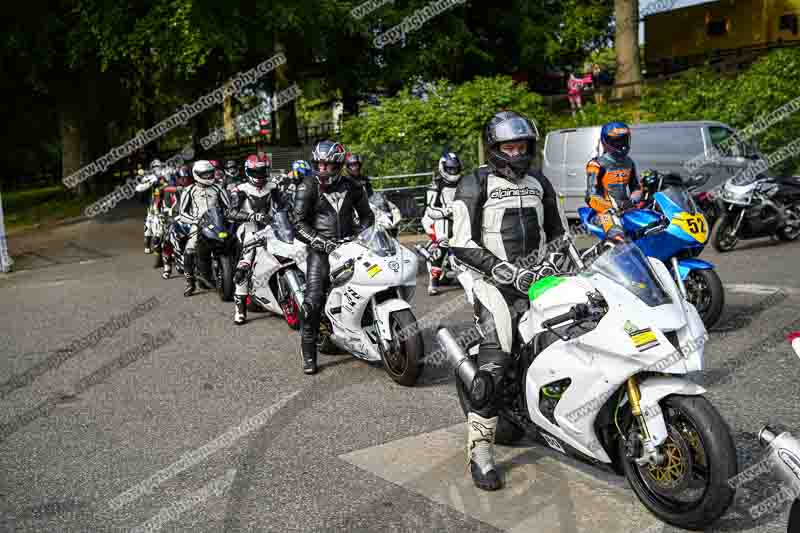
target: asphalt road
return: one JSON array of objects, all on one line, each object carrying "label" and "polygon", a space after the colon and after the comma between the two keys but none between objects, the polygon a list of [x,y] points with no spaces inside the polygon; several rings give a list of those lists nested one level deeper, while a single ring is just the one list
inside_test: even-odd
[{"label": "asphalt road", "polygon": [[[371,366],[348,356],[321,356],[321,371],[313,377],[301,373],[296,337],[277,316],[251,312],[249,324],[234,328],[232,305],[205,291],[184,299],[182,279],[162,280],[142,251],[141,220],[114,216],[9,239],[20,271],[0,277],[0,531],[114,531],[118,530],[259,531],[665,531],[638,502],[623,480],[538,446],[499,447],[499,456],[507,471],[507,489],[487,496],[471,486],[464,453],[465,430],[449,369],[427,368],[418,386],[408,389],[393,383],[379,366]],[[764,242],[747,243],[724,257],[707,250],[703,257],[716,263],[728,289],[725,313],[706,347],[706,372],[696,378],[709,389],[708,396],[733,429],[741,470],[761,459],[755,436],[764,423],[779,424],[800,436],[800,363],[784,338],[791,329],[800,329],[800,245]],[[744,486],[731,510],[710,531],[785,532],[786,506],[753,520],[747,510],[778,490],[773,478],[766,476]],[[466,328],[471,315],[458,288],[429,298],[419,277],[415,315],[440,317],[445,324]],[[424,340],[428,351],[437,348],[429,330]]]}]

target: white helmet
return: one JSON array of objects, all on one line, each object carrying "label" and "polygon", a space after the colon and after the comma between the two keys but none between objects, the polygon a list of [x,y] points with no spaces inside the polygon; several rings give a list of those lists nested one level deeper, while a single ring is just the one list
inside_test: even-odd
[{"label": "white helmet", "polygon": [[215,169],[209,161],[205,160],[198,160],[193,164],[192,171],[193,177],[195,182],[203,186],[209,186],[213,184],[215,180]]},{"label": "white helmet", "polygon": [[460,160],[456,154],[452,152],[445,152],[439,160],[439,168],[438,168],[440,177],[446,181],[447,183],[452,185],[457,184],[461,177],[462,167]]}]

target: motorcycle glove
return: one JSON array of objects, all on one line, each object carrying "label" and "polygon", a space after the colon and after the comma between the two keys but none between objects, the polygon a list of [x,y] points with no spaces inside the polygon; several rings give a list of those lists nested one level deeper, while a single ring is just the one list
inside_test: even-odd
[{"label": "motorcycle glove", "polygon": [[327,254],[337,247],[336,246],[335,243],[321,237],[315,236],[308,245],[314,249]]},{"label": "motorcycle glove", "polygon": [[530,286],[537,278],[536,272],[526,269],[521,268],[504,261],[494,267],[491,273],[492,277],[498,284],[505,285],[510,285],[523,294],[527,295]]}]

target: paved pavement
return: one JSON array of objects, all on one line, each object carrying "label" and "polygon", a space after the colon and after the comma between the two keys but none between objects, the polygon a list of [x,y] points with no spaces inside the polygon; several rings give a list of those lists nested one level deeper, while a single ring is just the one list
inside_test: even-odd
[{"label": "paved pavement", "polygon": [[[119,529],[209,531],[457,531],[670,532],[640,505],[624,480],[532,443],[498,448],[509,486],[490,496],[472,488],[464,459],[464,427],[450,370],[428,367],[416,388],[396,386],[381,369],[346,356],[321,356],[322,372],[309,378],[300,371],[296,337],[277,316],[252,312],[247,326],[232,327],[232,305],[205,291],[184,299],[181,279],[162,280],[142,251],[141,220],[111,216],[9,241],[20,271],[0,277],[0,518],[0,531],[115,531]],[[706,347],[706,370],[698,379],[709,389],[708,397],[732,427],[742,470],[762,457],[754,437],[764,423],[780,424],[800,435],[800,363],[784,338],[800,315],[800,243],[780,244],[765,242],[748,243],[724,257],[707,250],[703,257],[716,263],[728,291],[725,314]],[[747,509],[776,492],[777,484],[768,474],[742,487],[732,508],[710,531],[785,532],[786,507],[752,520]],[[441,322],[457,329],[467,327],[471,313],[458,288],[431,299],[424,293],[422,277],[414,303],[417,317],[442,315]],[[429,352],[437,346],[428,330],[424,341]]]}]

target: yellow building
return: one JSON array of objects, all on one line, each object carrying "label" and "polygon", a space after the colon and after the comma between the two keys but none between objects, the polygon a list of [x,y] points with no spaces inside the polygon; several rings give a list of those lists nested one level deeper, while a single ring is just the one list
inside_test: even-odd
[{"label": "yellow building", "polygon": [[646,16],[644,20],[645,32],[645,60],[649,74],[665,73],[704,63],[710,59],[714,62],[730,58],[754,56],[776,46],[800,45],[800,0],[719,0],[719,1],[682,8]]}]

